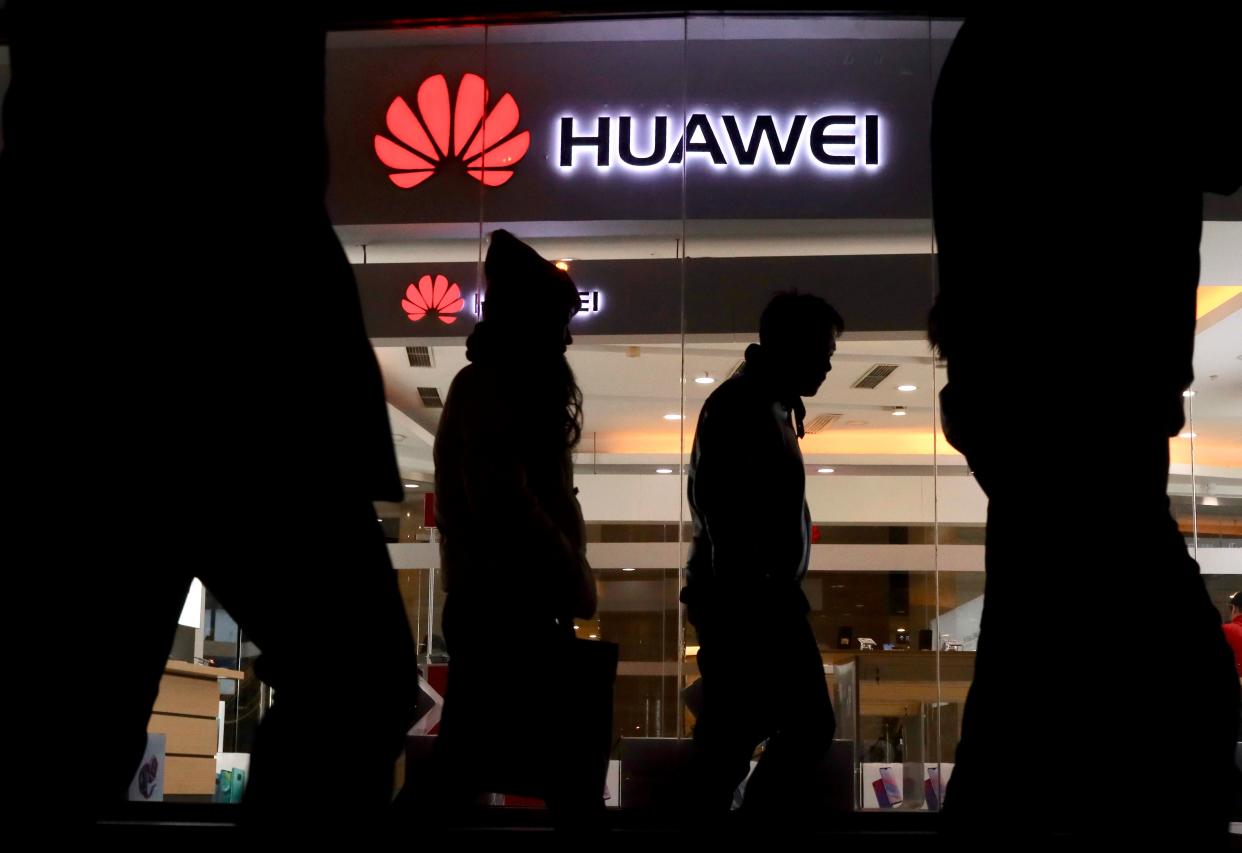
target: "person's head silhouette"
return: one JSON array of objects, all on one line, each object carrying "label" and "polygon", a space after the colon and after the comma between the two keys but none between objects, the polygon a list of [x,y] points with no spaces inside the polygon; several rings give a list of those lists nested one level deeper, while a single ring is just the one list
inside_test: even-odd
[{"label": "person's head silhouette", "polygon": [[563,353],[572,340],[568,328],[569,321],[581,308],[580,295],[570,276],[506,230],[498,230],[492,233],[484,267],[487,286],[483,304],[483,317],[488,326],[529,351]]},{"label": "person's head silhouette", "polygon": [[467,340],[467,358],[472,362],[506,374],[521,373],[520,382],[506,382],[511,394],[521,390],[524,415],[519,421],[526,440],[544,446],[547,441],[559,450],[575,447],[582,434],[582,394],[565,354],[572,341],[568,322],[582,307],[579,293],[570,276],[504,229],[492,233],[484,267],[487,285],[483,303],[483,317]]},{"label": "person's head silhouette", "polygon": [[777,294],[762,312],[760,323],[760,344],[773,378],[784,394],[808,397],[815,395],[831,369],[831,357],[835,353],[837,337],[844,331],[844,321],[840,314],[823,299],[815,295],[791,291]]}]

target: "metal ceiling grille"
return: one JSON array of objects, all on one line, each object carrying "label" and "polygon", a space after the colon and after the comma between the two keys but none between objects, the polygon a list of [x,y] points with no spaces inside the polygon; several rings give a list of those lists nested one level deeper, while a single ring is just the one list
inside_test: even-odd
[{"label": "metal ceiling grille", "polygon": [[857,388],[874,389],[892,374],[897,369],[898,365],[890,364],[876,364],[854,382],[852,387]]},{"label": "metal ceiling grille", "polygon": [[818,415],[805,422],[804,427],[806,434],[816,434],[824,431],[833,423],[843,416],[839,413],[827,413]]},{"label": "metal ceiling grille", "polygon": [[425,346],[407,346],[406,349],[408,359],[411,367],[430,367],[434,366],[430,348]]}]

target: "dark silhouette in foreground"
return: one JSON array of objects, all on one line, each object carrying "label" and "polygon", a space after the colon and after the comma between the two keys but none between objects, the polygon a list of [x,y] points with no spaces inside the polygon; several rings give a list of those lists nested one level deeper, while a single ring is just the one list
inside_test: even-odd
[{"label": "dark silhouette in foreground", "polygon": [[191,577],[201,578],[261,650],[257,674],[275,689],[274,704],[258,730],[244,812],[295,833],[309,804],[323,800],[326,775],[338,780],[316,832],[379,813],[392,797],[393,765],[413,712],[417,677],[413,641],[371,500],[402,500],[379,370],[366,335],[351,270],[325,212],[324,33],[313,17],[249,9],[244,16],[204,7],[152,16],[149,9],[40,2],[9,4],[13,80],[4,105],[4,150],[0,162],[0,258],[10,317],[21,319],[8,344],[24,346],[26,366],[12,384],[13,439],[24,455],[10,483],[25,508],[13,519],[43,552],[17,589],[39,658],[24,689],[40,699],[25,723],[31,790],[65,803],[69,814],[54,829],[78,827],[123,798],[144,750],[146,727]]},{"label": "dark silhouette in foreground", "polygon": [[[931,339],[947,362],[949,380],[941,395],[944,429],[989,497],[985,597],[976,668],[944,811],[949,829],[1008,838],[1014,830],[1092,835],[1223,839],[1227,829],[1238,713],[1238,680],[1212,604],[1168,505],[1169,442],[1184,428],[1183,391],[1191,385],[1203,191],[1233,193],[1242,181],[1242,146],[1236,92],[1236,16],[1199,25],[1168,16],[1116,15],[1104,20],[1038,14],[966,21],[945,64],[934,100],[932,150],[940,290],[932,317]],[[1150,620],[1106,632],[1107,614],[1136,596],[1159,604]],[[1185,119],[1172,139],[1159,144],[1149,134],[1162,107]]]}]

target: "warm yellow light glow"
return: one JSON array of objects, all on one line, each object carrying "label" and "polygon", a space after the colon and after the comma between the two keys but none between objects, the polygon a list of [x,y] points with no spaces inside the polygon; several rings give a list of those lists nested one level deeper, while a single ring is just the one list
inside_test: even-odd
[{"label": "warm yellow light glow", "polygon": [[[804,456],[822,455],[840,463],[846,462],[841,457],[852,455],[933,455],[955,457],[959,455],[938,430],[934,435],[927,427],[890,428],[860,427],[835,427],[823,433],[805,436],[800,443]],[[595,450],[600,453],[619,454],[659,455],[677,458],[681,452],[679,433],[680,424],[670,423],[671,428],[663,432],[646,432],[632,431],[599,433]],[[686,428],[687,451],[694,430]]]},{"label": "warm yellow light glow", "polygon": [[1242,293],[1242,286],[1208,286],[1200,285],[1197,290],[1196,318],[1199,319],[1226,302]]},{"label": "warm yellow light glow", "polygon": [[1184,438],[1178,437],[1170,439],[1170,458],[1172,463],[1186,465],[1191,464],[1191,446],[1194,445],[1194,461],[1197,467],[1242,468],[1242,442],[1223,431],[1219,433],[1214,431],[1210,433],[1197,433],[1193,442]]}]

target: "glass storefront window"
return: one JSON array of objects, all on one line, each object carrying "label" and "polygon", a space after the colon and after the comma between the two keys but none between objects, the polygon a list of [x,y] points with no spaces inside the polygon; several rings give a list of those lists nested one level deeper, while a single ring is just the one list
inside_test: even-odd
[{"label": "glass storefront window", "polygon": [[[467,362],[465,342],[478,317],[488,233],[503,227],[568,269],[583,297],[568,357],[584,393],[585,429],[573,461],[600,600],[598,615],[574,624],[579,637],[617,642],[621,658],[615,693],[615,759],[624,762],[634,739],[666,741],[670,754],[683,754],[695,720],[683,697],[698,678],[697,637],[677,600],[691,536],[685,477],[697,418],[706,398],[738,369],[770,296],[789,288],[822,295],[847,322],[827,383],[807,404],[804,458],[814,533],[805,591],[839,725],[828,774],[853,809],[935,810],[951,770],[982,612],[986,498],[940,430],[937,394],[947,379],[926,341],[926,317],[936,291],[928,150],[932,92],[959,22],[921,18],[808,15],[707,15],[336,32],[328,38],[327,115],[331,160],[328,206],[357,278],[368,330],[385,382],[394,446],[407,492],[404,502],[376,504],[430,696],[442,694],[449,659],[442,631],[444,585],[432,510],[435,470],[431,452],[450,381]],[[1237,257],[1242,213],[1235,198],[1207,208],[1193,387],[1186,398],[1187,429],[1171,442],[1170,504],[1225,621],[1228,595],[1242,588],[1242,274]],[[252,672],[257,650],[207,589],[199,623],[182,632],[174,655],[246,674],[221,681],[220,751],[244,755],[272,697]],[[274,537],[314,537],[315,531],[279,524]],[[0,91],[8,84],[8,56],[0,47]],[[1068,505],[1078,472],[1065,459]],[[434,711],[414,731],[435,735]],[[1097,483],[1093,500],[1108,500],[1108,483]],[[730,498],[744,504],[764,498],[739,492]]]}]

